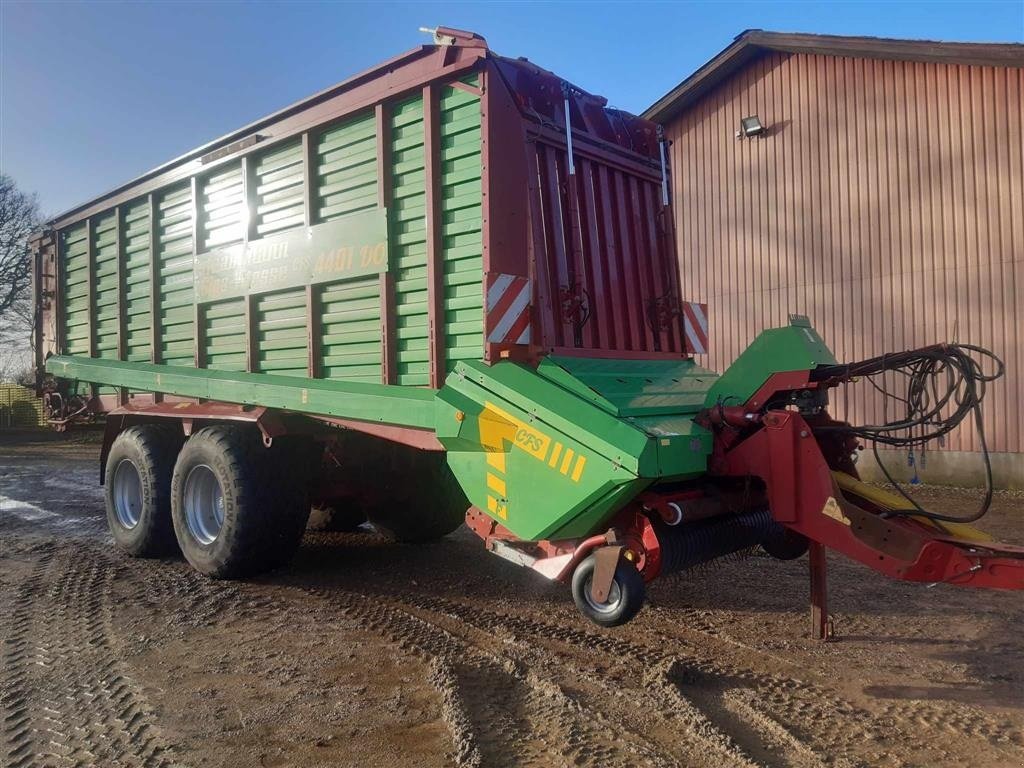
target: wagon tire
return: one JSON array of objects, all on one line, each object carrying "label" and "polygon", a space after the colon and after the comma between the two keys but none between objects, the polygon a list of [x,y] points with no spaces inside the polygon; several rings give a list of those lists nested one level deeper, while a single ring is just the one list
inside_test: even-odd
[{"label": "wagon tire", "polygon": [[108,526],[117,547],[134,557],[149,558],[176,554],[178,550],[171,517],[171,480],[176,454],[182,442],[175,430],[164,425],[147,424],[130,427],[119,433],[112,445],[106,461],[104,481],[106,515]]},{"label": "wagon tire", "polygon": [[439,539],[453,532],[463,524],[470,504],[448,464],[445,453],[424,451],[394,444],[385,453],[385,477],[394,478],[389,486],[379,491],[368,505],[367,517],[376,530],[387,538],[404,543],[422,543]]},{"label": "wagon tire", "polygon": [[645,599],[646,589],[644,579],[638,570],[628,562],[620,561],[616,568],[607,601],[599,604],[595,601],[591,593],[591,587],[597,560],[596,555],[591,554],[578,565],[573,573],[571,588],[574,601],[579,611],[591,621],[603,627],[612,627],[624,624],[632,619],[642,607]]},{"label": "wagon tire", "polygon": [[779,533],[768,538],[761,542],[762,549],[773,558],[784,561],[799,559],[808,551],[809,543],[808,537],[784,527]]},{"label": "wagon tire", "polygon": [[367,520],[367,516],[365,511],[359,507],[355,499],[347,498],[340,498],[312,505],[307,526],[307,530],[321,532],[356,532]]},{"label": "wagon tire", "polygon": [[186,560],[199,572],[214,578],[231,579],[253,576],[282,564],[291,558],[301,539],[309,509],[302,476],[296,477],[294,463],[284,461],[265,447],[254,429],[233,425],[218,425],[205,428],[193,434],[182,448],[175,466],[171,486],[172,516],[176,537]]}]

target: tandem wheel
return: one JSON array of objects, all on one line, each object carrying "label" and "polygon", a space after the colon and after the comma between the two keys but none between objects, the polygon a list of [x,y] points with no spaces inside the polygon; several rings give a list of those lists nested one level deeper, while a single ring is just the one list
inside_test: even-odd
[{"label": "tandem wheel", "polygon": [[612,627],[621,625],[632,619],[642,607],[645,597],[645,582],[639,571],[629,561],[621,561],[617,564],[610,589],[604,602],[597,601],[592,594],[592,587],[597,558],[595,554],[591,554],[576,567],[571,582],[571,589],[574,601],[581,613],[591,621],[603,627]]}]

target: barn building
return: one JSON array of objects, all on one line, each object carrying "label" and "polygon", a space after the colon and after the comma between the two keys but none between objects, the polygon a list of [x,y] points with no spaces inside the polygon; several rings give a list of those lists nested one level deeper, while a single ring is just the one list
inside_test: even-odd
[{"label": "barn building", "polygon": [[[664,125],[669,140],[678,245],[686,298],[709,304],[711,347],[704,361],[716,370],[725,367],[761,329],[786,322],[788,313],[807,314],[840,359],[852,361],[947,340],[979,344],[1002,356],[1007,374],[988,391],[985,402],[985,429],[997,487],[1024,487],[1024,154],[1024,45],[951,43],[748,31],[651,106],[643,115]],[[904,477],[966,485],[981,480],[980,444],[974,430],[963,427],[925,456],[887,453],[884,461]],[[833,405],[833,410],[861,422],[882,417],[866,385]],[[878,476],[873,460],[864,460],[865,475]]]}]

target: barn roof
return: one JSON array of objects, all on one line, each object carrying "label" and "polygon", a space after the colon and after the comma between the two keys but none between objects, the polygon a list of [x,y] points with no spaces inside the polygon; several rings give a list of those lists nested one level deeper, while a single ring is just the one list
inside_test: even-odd
[{"label": "barn roof", "polygon": [[663,123],[673,118],[735,72],[757,58],[771,52],[818,54],[892,60],[933,62],[989,66],[1024,66],[1024,45],[1012,43],[968,43],[774,32],[751,28],[743,32],[727,47],[648,108],[642,115],[646,119]]}]

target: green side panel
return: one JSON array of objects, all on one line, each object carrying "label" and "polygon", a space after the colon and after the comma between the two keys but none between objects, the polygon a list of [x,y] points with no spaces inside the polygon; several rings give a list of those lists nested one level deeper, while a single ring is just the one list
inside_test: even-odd
[{"label": "green side panel", "polygon": [[60,251],[63,261],[62,268],[63,318],[65,333],[62,346],[70,355],[87,355],[89,351],[89,289],[87,229],[84,222],[61,232],[60,238]]},{"label": "green side panel", "polygon": [[231,403],[248,404],[312,414],[335,416],[420,429],[434,429],[436,391],[430,389],[319,379],[297,379],[293,377],[258,373],[232,372],[93,359],[87,357],[55,356],[47,360],[45,370],[61,378],[105,383],[116,386]]},{"label": "green side panel", "polygon": [[[483,353],[483,255],[482,222],[481,112],[479,96],[447,85],[442,91],[439,105],[441,157],[441,228],[443,255],[445,351],[448,372],[461,360],[479,360]],[[474,75],[462,81],[475,87],[478,76]]]},{"label": "green side panel", "polygon": [[159,295],[160,360],[168,365],[193,366],[195,342],[194,313],[194,275],[192,235],[193,226],[191,192],[189,184],[167,190],[158,200],[158,222],[156,263],[159,271]]},{"label": "green side panel", "polygon": [[720,402],[727,405],[739,405],[747,402],[773,373],[813,370],[817,365],[829,365],[838,363],[832,353],[806,317],[793,315],[788,326],[765,330],[752,342],[719,378],[707,395],[705,404],[709,407]]},{"label": "green side panel", "polygon": [[256,314],[256,330],[257,370],[264,373],[305,377],[309,374],[306,289],[301,288],[259,295],[254,300],[254,310]]},{"label": "green side panel", "polygon": [[122,247],[125,261],[126,309],[126,359],[130,361],[149,362],[151,358],[151,345],[152,320],[150,283],[151,277],[151,253],[149,204],[147,198],[125,206],[123,216]]},{"label": "green side panel", "polygon": [[257,157],[255,161],[255,227],[257,237],[262,237],[300,226],[304,224],[304,192],[302,142],[295,140]]},{"label": "green side panel", "polygon": [[317,140],[316,155],[316,221],[329,221],[344,215],[376,207],[378,202],[376,127],[375,116],[373,112],[359,118],[342,123],[323,132]]},{"label": "green side panel", "polygon": [[200,220],[202,224],[199,252],[203,252],[241,242],[244,236],[245,206],[241,165],[240,161],[214,172],[200,182]]},{"label": "green side panel", "polygon": [[92,229],[94,260],[94,306],[96,357],[117,359],[118,303],[117,222],[115,214],[111,213],[93,218]]},{"label": "green side panel", "polygon": [[695,414],[703,408],[708,392],[719,376],[715,372],[699,367],[692,359],[664,360],[637,360],[601,359],[549,356],[538,365],[538,373],[597,405],[613,415],[636,417],[663,414]]},{"label": "green side panel", "polygon": [[321,375],[325,378],[378,384],[382,378],[381,302],[379,276],[329,283],[319,288],[322,326],[321,345]]},{"label": "green side panel", "polygon": [[[92,243],[94,258],[94,297],[92,311],[94,324],[95,354],[98,358],[118,359],[118,271],[117,216],[112,212],[105,215],[95,217],[92,221]],[[98,387],[96,391],[100,394],[109,394],[117,391],[109,387]]]},{"label": "green side panel", "polygon": [[206,368],[227,371],[246,371],[246,336],[245,299],[237,298],[208,304],[203,307],[204,352]]},{"label": "green side panel", "polygon": [[395,289],[397,384],[420,386],[429,385],[427,266],[425,165],[423,110],[422,99],[417,97],[394,105],[391,118],[391,144],[392,202],[389,212],[389,227],[391,266]]}]

